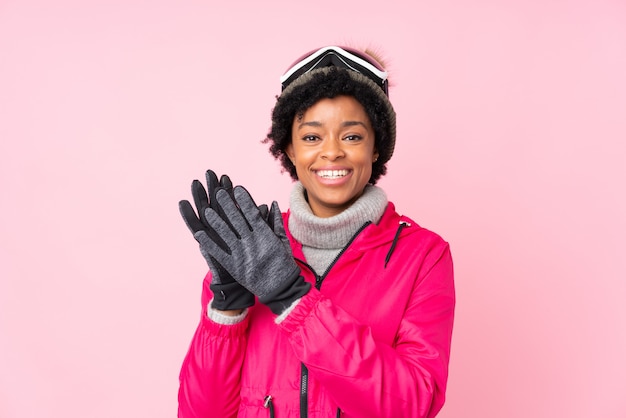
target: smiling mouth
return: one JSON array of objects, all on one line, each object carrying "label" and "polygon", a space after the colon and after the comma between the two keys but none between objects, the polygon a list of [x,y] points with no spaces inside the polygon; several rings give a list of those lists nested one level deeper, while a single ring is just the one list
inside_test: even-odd
[{"label": "smiling mouth", "polygon": [[344,177],[348,175],[349,171],[350,170],[320,170],[316,171],[317,176],[327,179],[336,179]]}]

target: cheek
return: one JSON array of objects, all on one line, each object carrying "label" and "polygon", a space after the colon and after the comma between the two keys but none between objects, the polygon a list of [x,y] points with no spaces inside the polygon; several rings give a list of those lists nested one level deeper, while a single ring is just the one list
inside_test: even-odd
[{"label": "cheek", "polygon": [[377,156],[373,149],[369,149],[367,150],[360,151],[358,156],[355,156],[355,159],[361,164],[365,167],[366,165],[370,170]]},{"label": "cheek", "polygon": [[306,147],[294,145],[291,149],[292,149],[292,160],[295,163],[302,164],[306,165],[315,159],[315,151]]}]

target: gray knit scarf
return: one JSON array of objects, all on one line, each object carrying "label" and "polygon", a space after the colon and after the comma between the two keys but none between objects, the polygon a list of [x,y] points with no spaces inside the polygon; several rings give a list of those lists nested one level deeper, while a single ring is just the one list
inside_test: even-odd
[{"label": "gray knit scarf", "polygon": [[294,238],[303,244],[303,251],[308,264],[314,269],[317,274],[324,274],[335,258],[362,226],[368,221],[377,224],[384,212],[388,203],[387,197],[383,189],[369,184],[365,187],[364,192],[351,206],[339,214],[328,218],[321,218],[314,215],[305,197],[305,190],[301,182],[296,182],[292,190],[290,198],[290,206],[289,229]]}]

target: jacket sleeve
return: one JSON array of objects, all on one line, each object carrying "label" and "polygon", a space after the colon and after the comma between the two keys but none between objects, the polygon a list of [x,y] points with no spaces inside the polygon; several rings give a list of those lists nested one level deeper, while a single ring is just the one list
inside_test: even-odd
[{"label": "jacket sleeve", "polygon": [[178,413],[178,418],[213,417],[236,417],[239,406],[241,378],[241,370],[244,358],[247,341],[247,329],[249,321],[247,317],[241,322],[231,325],[225,325],[214,322],[207,317],[207,306],[212,296],[209,286],[210,282],[210,272],[204,280],[202,296],[202,315],[183,363],[179,378],[180,382],[178,397],[179,404]]},{"label": "jacket sleeve", "polygon": [[433,418],[444,404],[455,302],[452,261],[448,244],[427,262],[432,265],[417,281],[402,320],[393,346],[379,343],[374,339],[368,326],[362,324],[316,290],[312,289],[279,325],[287,335],[298,357],[309,368],[309,375],[326,388],[329,394],[346,415],[417,418]]}]

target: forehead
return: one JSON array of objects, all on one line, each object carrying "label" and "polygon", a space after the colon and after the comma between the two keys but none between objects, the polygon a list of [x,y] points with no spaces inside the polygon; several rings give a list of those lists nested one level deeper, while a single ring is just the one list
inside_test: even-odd
[{"label": "forehead", "polygon": [[352,120],[370,123],[369,116],[360,102],[351,96],[339,96],[332,98],[322,98],[294,118],[294,122],[300,122],[308,120],[332,121],[336,120],[339,121]]}]

